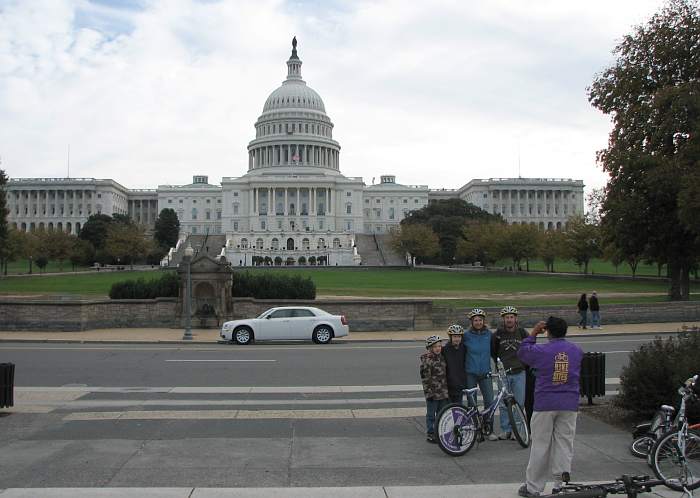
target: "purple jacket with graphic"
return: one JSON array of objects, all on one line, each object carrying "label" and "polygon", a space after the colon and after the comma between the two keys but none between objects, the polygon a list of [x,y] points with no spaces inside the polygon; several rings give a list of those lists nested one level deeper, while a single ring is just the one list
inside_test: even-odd
[{"label": "purple jacket with graphic", "polygon": [[581,364],[583,353],[579,346],[562,338],[552,338],[546,343],[536,344],[536,337],[529,336],[522,341],[517,357],[526,364],[535,369],[536,381],[533,411],[577,411],[579,402],[580,390],[579,384]]}]

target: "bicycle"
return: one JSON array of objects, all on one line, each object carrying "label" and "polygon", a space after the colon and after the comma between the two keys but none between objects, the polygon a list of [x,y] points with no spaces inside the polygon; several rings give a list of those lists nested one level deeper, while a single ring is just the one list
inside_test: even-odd
[{"label": "bicycle", "polygon": [[[636,426],[632,434],[633,440],[629,448],[631,454],[636,457],[647,459],[647,463],[652,466],[651,457],[651,450],[659,437],[674,428],[678,428],[678,417],[672,417],[675,411],[674,407],[667,405],[662,405],[656,412],[651,422],[640,424]],[[687,427],[692,431],[700,431],[700,422]]]},{"label": "bicycle", "polygon": [[664,480],[666,486],[674,490],[687,492],[700,487],[700,435],[690,431],[686,413],[686,403],[692,399],[697,399],[700,395],[700,384],[697,374],[685,381],[678,391],[681,396],[681,404],[677,414],[678,426],[663,434],[655,443],[651,451],[652,468],[657,477]]},{"label": "bicycle", "polygon": [[637,498],[638,494],[651,492],[653,487],[665,484],[665,481],[660,479],[653,480],[646,476],[636,476],[624,475],[618,478],[613,482],[590,484],[580,484],[570,483],[570,477],[567,471],[562,476],[563,483],[560,487],[552,489],[552,494],[546,495],[540,495],[540,498],[560,498],[564,497],[577,498],[605,498],[609,494],[626,494],[628,498]]},{"label": "bicycle", "polygon": [[[476,406],[468,407],[460,403],[449,404],[439,413],[437,425],[437,442],[441,449],[450,456],[461,456],[465,454],[471,449],[478,438],[482,442],[492,431],[496,408],[503,402],[507,410],[512,433],[517,441],[524,449],[530,445],[530,434],[525,414],[523,409],[508,388],[505,375],[512,369],[505,370],[501,361],[498,357],[496,361],[497,371],[496,376],[499,382],[500,388],[496,397],[492,403],[480,412]],[[479,388],[475,387],[462,390],[467,394],[468,400],[473,398]],[[493,373],[488,376],[494,377]]]}]

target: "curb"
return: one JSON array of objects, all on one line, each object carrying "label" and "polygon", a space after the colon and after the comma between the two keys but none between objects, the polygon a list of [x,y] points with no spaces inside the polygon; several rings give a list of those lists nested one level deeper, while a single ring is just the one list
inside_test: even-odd
[{"label": "curb", "polygon": [[[234,345],[233,343],[219,340],[203,341],[163,340],[155,340],[97,339],[62,339],[58,338],[30,339],[22,338],[18,339],[0,338],[0,343],[53,343],[76,344],[157,344],[180,345],[212,345],[216,344],[225,345]],[[677,334],[677,332],[661,331],[654,332],[608,332],[591,334],[577,334],[568,337],[575,338],[606,337],[618,337],[632,335],[649,335],[651,336]],[[333,341],[333,344],[362,344],[382,342],[410,343],[423,342],[423,338],[411,339],[402,339],[382,338],[380,339],[366,339],[350,340],[338,339]],[[296,344],[300,341],[279,341],[280,344]]]}]

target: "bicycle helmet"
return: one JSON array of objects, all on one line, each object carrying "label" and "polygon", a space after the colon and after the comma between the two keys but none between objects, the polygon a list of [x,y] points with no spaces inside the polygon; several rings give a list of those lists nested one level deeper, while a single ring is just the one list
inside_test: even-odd
[{"label": "bicycle helmet", "polygon": [[449,336],[454,335],[463,335],[464,331],[463,327],[457,324],[454,324],[449,327],[447,332]]},{"label": "bicycle helmet", "polygon": [[517,316],[518,315],[518,311],[516,307],[512,306],[506,306],[501,309],[500,314],[501,318],[507,314],[512,314]]},{"label": "bicycle helmet", "polygon": [[426,343],[426,349],[430,349],[433,345],[439,342],[441,342],[442,339],[438,336],[437,335],[433,335],[426,338],[425,345]]},{"label": "bicycle helmet", "polygon": [[487,317],[486,316],[486,312],[483,310],[479,308],[474,308],[469,312],[468,317],[470,320],[475,317],[477,316],[481,316],[483,318]]}]

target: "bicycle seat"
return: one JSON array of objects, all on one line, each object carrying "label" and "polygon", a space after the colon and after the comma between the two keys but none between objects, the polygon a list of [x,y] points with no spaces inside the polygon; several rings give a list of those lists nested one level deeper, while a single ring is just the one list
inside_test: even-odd
[{"label": "bicycle seat", "polygon": [[467,395],[475,394],[478,390],[479,388],[477,387],[473,387],[475,388],[469,388],[463,389],[463,392],[469,394]]},{"label": "bicycle seat", "polygon": [[675,408],[671,406],[667,405],[662,405],[660,408],[660,410],[667,412],[674,412],[675,410]]}]

